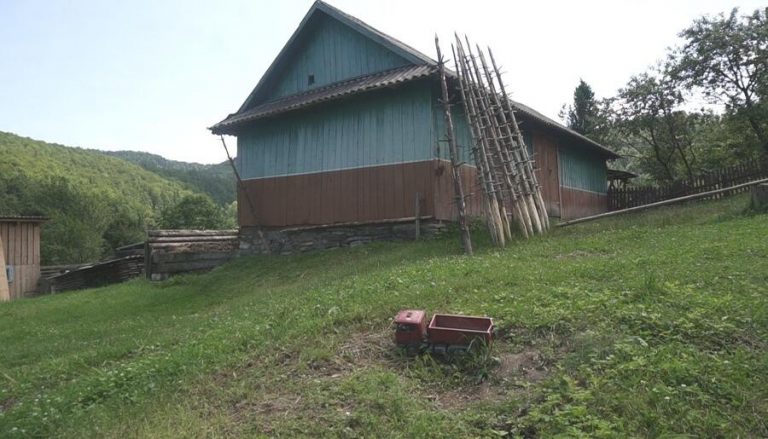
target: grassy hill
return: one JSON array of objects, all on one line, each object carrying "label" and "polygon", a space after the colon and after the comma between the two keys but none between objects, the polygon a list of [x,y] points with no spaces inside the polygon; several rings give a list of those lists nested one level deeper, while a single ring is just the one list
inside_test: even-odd
[{"label": "grassy hill", "polygon": [[[477,257],[460,257],[456,236],[414,243],[390,243],[297,256],[241,258],[206,275],[184,276],[157,284],[139,280],[112,287],[0,304],[0,435],[62,437],[214,437],[229,436],[426,437],[768,437],[768,241],[768,216],[743,214],[747,199],[739,198],[667,209],[555,230],[550,236],[517,243],[503,251],[492,249],[479,238]],[[392,348],[390,318],[402,307],[494,316],[500,336],[488,354],[447,362],[427,355],[408,358]]]},{"label": "grassy hill", "polygon": [[142,240],[146,226],[154,223],[159,211],[192,191],[181,183],[169,180],[126,161],[87,150],[43,142],[0,131],[0,214],[42,214],[50,217],[51,221],[43,227],[42,254],[45,263],[69,263],[95,260],[113,247]]},{"label": "grassy hill", "polygon": [[93,151],[119,158],[138,165],[147,170],[165,178],[182,182],[192,190],[209,195],[217,204],[229,204],[235,201],[235,177],[228,162],[210,165],[169,160],[155,154],[133,151]]}]

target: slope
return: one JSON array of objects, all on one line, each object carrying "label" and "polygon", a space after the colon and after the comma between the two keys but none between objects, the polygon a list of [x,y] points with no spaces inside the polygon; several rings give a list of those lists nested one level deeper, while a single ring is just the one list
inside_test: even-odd
[{"label": "slope", "polygon": [[192,190],[209,195],[217,204],[229,204],[235,201],[235,177],[228,162],[210,165],[169,160],[155,154],[135,151],[93,151],[119,158],[138,165],[147,170],[165,178],[182,182]]},{"label": "slope", "polygon": [[0,214],[42,214],[50,217],[51,221],[43,227],[42,250],[43,262],[48,264],[84,262],[97,259],[112,248],[142,239],[145,228],[153,223],[160,209],[174,203],[184,195],[193,193],[180,183],[168,180],[126,161],[85,150],[35,140],[0,131],[0,203]]},{"label": "slope", "polygon": [[[433,241],[384,244],[280,258],[241,258],[206,275],[179,277],[160,284],[140,280],[108,288],[0,304],[0,434],[9,436],[108,437],[556,437],[766,437],[768,412],[768,241],[768,216],[744,214],[744,196],[575,226],[498,251],[479,241],[476,258],[459,257],[456,235]],[[405,357],[392,348],[390,320],[397,310],[405,307],[494,316],[500,334],[490,353],[451,361],[426,356]]]}]

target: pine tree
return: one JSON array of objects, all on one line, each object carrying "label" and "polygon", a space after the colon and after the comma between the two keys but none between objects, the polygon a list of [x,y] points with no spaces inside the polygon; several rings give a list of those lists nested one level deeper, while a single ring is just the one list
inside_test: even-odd
[{"label": "pine tree", "polygon": [[573,98],[573,104],[569,106],[564,106],[560,116],[565,118],[567,126],[577,132],[586,136],[594,133],[597,124],[598,112],[598,108],[594,93],[589,85],[584,81],[580,79],[579,85],[575,88]]}]

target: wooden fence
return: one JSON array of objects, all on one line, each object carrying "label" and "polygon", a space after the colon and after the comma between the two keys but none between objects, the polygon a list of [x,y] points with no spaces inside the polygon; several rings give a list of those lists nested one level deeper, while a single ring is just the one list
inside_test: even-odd
[{"label": "wooden fence", "polygon": [[239,236],[237,230],[204,231],[192,230],[156,230],[148,232],[148,237],[145,248],[145,271],[147,279],[156,280],[163,280],[175,274],[209,270],[226,262],[236,255],[239,248]]},{"label": "wooden fence", "polygon": [[81,265],[47,267],[47,276],[40,280],[40,289],[42,293],[52,293],[89,288],[93,288],[122,282],[140,276],[143,271],[143,255],[134,255],[91,264]]},{"label": "wooden fence", "polygon": [[[611,211],[640,206],[661,201],[715,190],[729,187],[768,177],[768,161],[750,161],[742,164],[725,168],[697,176],[693,179],[660,186],[630,186],[622,188],[609,188],[608,193],[608,206]],[[746,191],[750,188],[743,188],[733,191],[729,191],[708,197],[705,199],[715,199]]]}]

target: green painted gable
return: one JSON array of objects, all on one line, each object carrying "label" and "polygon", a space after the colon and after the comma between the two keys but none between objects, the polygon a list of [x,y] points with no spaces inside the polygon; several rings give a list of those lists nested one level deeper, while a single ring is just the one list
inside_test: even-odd
[{"label": "green painted gable", "polygon": [[[312,17],[297,43],[287,55],[288,61],[275,72],[275,81],[265,96],[264,102],[348,79],[383,71],[411,64],[407,60],[357,31],[323,13],[319,13]],[[313,84],[308,83],[311,74],[313,78]]]}]

